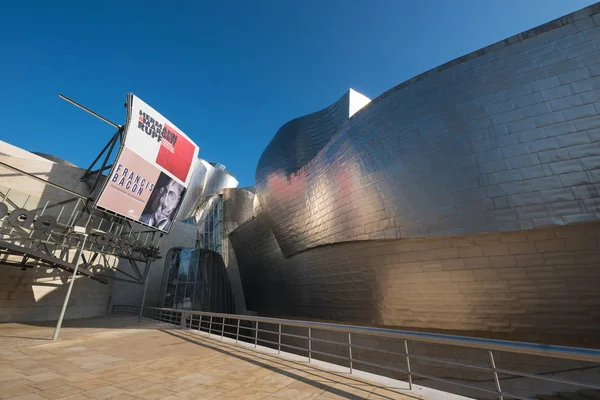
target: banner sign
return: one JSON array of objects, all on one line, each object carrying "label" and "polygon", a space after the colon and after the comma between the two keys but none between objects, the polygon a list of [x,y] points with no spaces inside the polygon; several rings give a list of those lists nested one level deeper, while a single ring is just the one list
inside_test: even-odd
[{"label": "banner sign", "polygon": [[106,183],[96,202],[96,206],[165,232],[169,231],[186,192],[199,151],[199,147],[173,124],[133,94],[129,94],[127,102],[127,120],[123,145],[114,163]]}]

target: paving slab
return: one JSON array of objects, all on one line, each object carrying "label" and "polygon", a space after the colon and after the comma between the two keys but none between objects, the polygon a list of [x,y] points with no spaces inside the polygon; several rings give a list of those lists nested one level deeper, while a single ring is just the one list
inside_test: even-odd
[{"label": "paving slab", "polygon": [[136,317],[111,315],[105,317],[65,321],[58,341],[52,341],[53,323],[0,323],[0,399],[99,399],[154,399],[171,400],[194,399],[401,399],[456,399],[460,397],[422,388],[408,390],[406,383],[387,379],[366,379],[339,368],[327,369],[324,363],[303,361],[296,356],[280,357],[261,348],[254,349],[248,344],[236,344],[230,339],[221,340],[218,334],[212,337],[158,322],[145,320],[138,324]]}]

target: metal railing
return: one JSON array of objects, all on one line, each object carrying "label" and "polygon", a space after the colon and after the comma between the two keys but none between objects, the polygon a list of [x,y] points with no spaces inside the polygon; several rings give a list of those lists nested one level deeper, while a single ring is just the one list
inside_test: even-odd
[{"label": "metal railing", "polygon": [[112,308],[112,314],[134,315],[138,315],[140,311],[140,307],[138,306],[126,305],[113,305]]},{"label": "metal railing", "polygon": [[[336,364],[348,366],[351,374],[356,365],[368,366],[405,374],[411,391],[413,386],[413,378],[421,378],[490,394],[501,400],[505,398],[530,399],[529,397],[503,390],[500,375],[519,378],[526,378],[569,385],[579,388],[600,390],[600,384],[584,382],[561,378],[545,373],[536,373],[522,372],[498,367],[493,352],[500,352],[586,362],[600,363],[600,350],[499,340],[431,333],[406,331],[381,328],[259,317],[163,308],[145,308],[144,317],[186,328],[220,335],[221,339],[225,336],[235,340],[236,345],[241,340],[258,346],[259,342],[268,344],[277,349],[278,355],[285,348],[307,353],[309,363],[313,359],[315,354],[339,360]],[[411,369],[411,360],[420,360],[488,373],[495,388],[492,390],[461,381],[425,374]],[[483,365],[410,352],[408,346],[413,343],[455,346],[471,349],[477,349],[487,352],[488,365]],[[403,351],[391,352],[386,349],[360,345],[353,343],[353,336],[363,336],[395,339],[401,341]],[[358,359],[352,350],[368,350],[394,356],[403,361],[405,369]],[[342,333],[347,336],[347,341],[342,342],[314,337],[314,330]],[[346,355],[317,351],[312,345],[316,343],[325,343],[347,349]],[[282,337],[288,337],[307,341],[307,348],[282,343]],[[282,332],[282,327],[306,328],[306,336]],[[259,332],[278,336],[276,341],[259,338]],[[260,329],[260,324],[277,327],[277,330]],[[240,328],[254,333],[250,335],[240,333]],[[348,364],[340,364],[343,359]]]}]

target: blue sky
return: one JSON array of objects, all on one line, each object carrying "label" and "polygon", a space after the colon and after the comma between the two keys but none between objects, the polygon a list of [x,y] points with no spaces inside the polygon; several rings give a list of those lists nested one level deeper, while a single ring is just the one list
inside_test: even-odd
[{"label": "blue sky", "polygon": [[257,160],[276,130],[288,120],[322,108],[333,102],[351,87],[371,98],[416,75],[445,62],[593,3],[585,0],[295,0],[129,1],[101,0],[79,1],[5,1],[0,12],[0,99],[3,128],[0,139],[31,151],[41,151],[61,157],[86,168],[114,132],[111,127],[59,99],[56,95],[63,93],[118,123],[125,123],[125,93],[133,92],[164,115],[199,144],[201,158],[222,163],[237,177],[242,187],[253,185]]}]

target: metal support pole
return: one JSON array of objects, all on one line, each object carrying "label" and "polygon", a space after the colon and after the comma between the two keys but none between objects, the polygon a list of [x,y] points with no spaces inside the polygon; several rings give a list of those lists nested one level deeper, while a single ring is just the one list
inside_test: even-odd
[{"label": "metal support pole", "polygon": [[348,333],[349,354],[350,370],[350,374],[352,374],[353,370],[353,363],[352,352],[352,348],[351,333]]},{"label": "metal support pole", "polygon": [[222,341],[224,334],[225,320],[224,316],[222,319],[222,324],[221,339]]},{"label": "metal support pole", "polygon": [[281,332],[282,328],[281,324],[279,324],[279,328],[278,341],[278,355],[280,355],[281,351],[281,336],[282,338]]},{"label": "metal support pole", "polygon": [[241,321],[242,320],[238,319],[237,327],[236,338],[236,344],[238,344],[239,337],[240,323]]},{"label": "metal support pole", "polygon": [[411,371],[409,354],[408,349],[408,341],[406,340],[404,340],[404,345],[406,357],[406,361],[408,374],[409,388],[409,390],[412,390],[412,378]]},{"label": "metal support pole", "polygon": [[143,312],[146,294],[149,280],[149,275],[148,271],[149,267],[149,263],[147,261],[145,267],[144,287],[142,299],[140,309],[140,313],[138,319],[138,323],[140,323],[142,319]]},{"label": "metal support pole", "polygon": [[497,392],[499,400],[503,400],[502,392],[496,367],[494,359],[492,350],[488,350],[490,362],[490,364],[494,377]]},{"label": "metal support pole", "polygon": [[310,364],[312,357],[312,339],[311,328],[308,328],[308,361]]},{"label": "metal support pole", "polygon": [[259,324],[257,320],[256,324],[255,335],[255,348],[257,347],[258,337],[258,330]]},{"label": "metal support pole", "polygon": [[209,330],[208,335],[209,336],[210,336],[212,328],[212,326],[213,316],[210,316]]},{"label": "metal support pole", "polygon": [[83,251],[87,240],[87,233],[84,237],[80,251],[76,261],[75,266],[73,273],[65,298],[61,311],[54,333],[52,340],[56,340],[58,337],[70,296],[75,278],[77,273],[79,264],[81,261],[83,255]]}]

